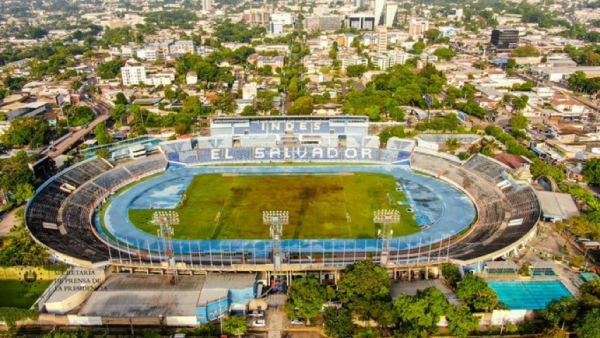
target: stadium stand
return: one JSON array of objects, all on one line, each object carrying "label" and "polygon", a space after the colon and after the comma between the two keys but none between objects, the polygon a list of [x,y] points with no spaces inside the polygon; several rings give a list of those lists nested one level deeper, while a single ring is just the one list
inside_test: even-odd
[{"label": "stadium stand", "polygon": [[[116,187],[147,173],[163,169],[167,166],[163,156],[153,156],[143,160],[130,162],[113,170],[111,165],[103,159],[95,158],[77,164],[59,173],[39,188],[36,194],[27,205],[25,215],[28,228],[35,239],[60,254],[82,261],[96,263],[109,259],[107,244],[100,240],[93,231],[90,221],[90,217],[99,200]],[[65,181],[78,187],[74,192],[69,193],[61,188]]]},{"label": "stadium stand", "polygon": [[[471,231],[459,242],[450,249],[450,255],[456,259],[467,260],[488,255],[499,251],[515,243],[525,236],[535,225],[539,219],[541,212],[538,200],[533,189],[529,187],[518,190],[511,189],[500,190],[495,184],[501,180],[500,174],[505,168],[494,161],[480,155],[474,156],[462,166],[447,160],[427,154],[414,153],[411,159],[412,168],[425,171],[452,182],[467,191],[477,206],[478,212],[478,221]],[[510,226],[510,221],[519,220],[515,225]]]}]

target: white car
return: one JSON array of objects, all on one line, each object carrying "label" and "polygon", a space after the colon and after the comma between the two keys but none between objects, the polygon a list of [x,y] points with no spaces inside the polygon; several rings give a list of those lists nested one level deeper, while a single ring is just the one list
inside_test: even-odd
[{"label": "white car", "polygon": [[297,320],[292,320],[290,323],[290,324],[295,325],[302,325],[304,324],[303,321],[299,320],[295,319]]},{"label": "white car", "polygon": [[262,319],[259,319],[254,321],[253,320],[252,325],[254,327],[266,327],[266,320]]}]

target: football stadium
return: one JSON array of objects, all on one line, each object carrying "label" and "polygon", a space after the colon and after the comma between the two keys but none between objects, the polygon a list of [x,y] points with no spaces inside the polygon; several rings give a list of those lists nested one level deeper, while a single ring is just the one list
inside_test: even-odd
[{"label": "football stadium", "polygon": [[[199,293],[196,305],[183,298],[176,302],[183,307],[172,316],[188,316],[199,323],[216,318],[223,311],[210,312],[208,308],[220,304],[231,309],[239,305],[227,297],[205,298],[194,284],[235,290],[244,294],[244,305],[264,291],[252,289],[252,282],[245,279],[250,273],[273,289],[282,280],[289,284],[295,275],[317,274],[323,282],[335,284],[340,270],[359,260],[371,260],[386,268],[394,278],[439,276],[439,264],[450,261],[467,267],[511,254],[534,236],[541,210],[535,190],[512,169],[498,161],[479,154],[463,161],[418,145],[415,141],[392,137],[383,147],[378,137],[369,135],[368,117],[338,116],[334,117],[282,117],[214,118],[210,126],[210,136],[197,136],[159,143],[157,154],[117,164],[95,157],[78,163],[52,177],[41,186],[25,208],[26,223],[34,239],[48,249],[55,260],[81,268],[96,269],[110,266],[115,272],[141,272],[157,282],[177,279],[179,285],[161,286],[167,300],[181,290]],[[144,291],[140,277],[107,276],[101,271],[103,287],[93,293],[80,313],[88,317],[121,317],[127,313],[107,313],[116,294],[129,295],[131,290]],[[150,292],[139,307],[146,309],[159,297]],[[123,298],[119,303],[125,309],[132,304]],[[137,317],[155,317],[149,313],[137,313]]]},{"label": "football stadium", "polygon": [[[91,266],[113,261],[161,262],[168,256],[185,265],[272,264],[274,244],[281,251],[282,263],[316,263],[342,267],[355,259],[371,258],[378,261],[383,251],[389,251],[389,263],[403,264],[436,259],[454,259],[468,264],[504,255],[527,239],[540,216],[540,207],[534,189],[514,179],[509,168],[493,159],[478,154],[460,163],[449,156],[417,147],[412,140],[393,138],[381,149],[378,137],[368,135],[368,119],[364,117],[282,117],[278,118],[219,118],[212,120],[210,136],[196,137],[160,143],[160,154],[114,166],[100,157],[83,161],[59,173],[40,187],[26,208],[27,225],[36,240],[47,247],[58,260],[81,266]],[[265,217],[270,211],[286,213],[280,236],[274,236]],[[158,233],[161,214],[176,213],[178,219],[166,236]],[[377,210],[397,211],[397,219],[378,221],[374,217]]]}]

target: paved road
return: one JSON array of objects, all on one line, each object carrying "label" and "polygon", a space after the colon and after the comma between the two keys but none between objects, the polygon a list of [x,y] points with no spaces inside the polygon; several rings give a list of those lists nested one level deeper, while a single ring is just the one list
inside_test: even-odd
[{"label": "paved road", "polygon": [[54,150],[48,152],[47,155],[52,158],[54,158],[70,150],[76,142],[83,138],[88,134],[92,132],[97,124],[105,121],[110,118],[110,105],[101,101],[89,100],[84,102],[88,106],[96,113],[97,117],[91,122],[87,124],[87,128],[85,127],[73,132],[73,134],[58,144],[54,145]]}]

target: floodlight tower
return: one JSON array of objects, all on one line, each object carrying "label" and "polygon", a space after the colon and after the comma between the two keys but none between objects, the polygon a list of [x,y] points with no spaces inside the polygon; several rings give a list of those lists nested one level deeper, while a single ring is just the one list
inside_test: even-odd
[{"label": "floodlight tower", "polygon": [[400,222],[400,213],[398,210],[386,209],[383,209],[375,211],[374,216],[374,224],[382,224],[382,229],[378,229],[378,237],[382,239],[382,245],[381,249],[380,264],[386,267],[389,256],[390,246],[390,242],[393,235],[393,231],[391,228],[392,225]]},{"label": "floodlight tower", "polygon": [[283,232],[283,226],[289,224],[289,211],[263,211],[263,224],[270,226],[270,235],[272,239],[274,269],[277,271],[281,270],[281,246],[280,242]]},{"label": "floodlight tower", "polygon": [[153,217],[151,223],[155,225],[159,225],[160,227],[157,231],[158,237],[162,239],[163,245],[163,251],[167,257],[168,266],[173,269],[173,282],[177,284],[178,280],[177,272],[173,250],[173,239],[174,231],[172,225],[176,225],[179,224],[179,214],[175,211],[158,211],[153,214]]}]

